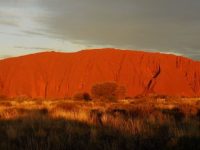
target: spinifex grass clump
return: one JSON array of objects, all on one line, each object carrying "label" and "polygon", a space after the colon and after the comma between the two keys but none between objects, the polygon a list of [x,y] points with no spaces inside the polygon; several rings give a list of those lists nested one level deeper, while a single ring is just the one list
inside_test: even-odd
[{"label": "spinifex grass clump", "polygon": [[[90,102],[65,100],[43,101],[39,102],[29,100],[21,102],[14,100],[0,102],[0,149],[5,150],[31,149],[38,150],[63,150],[68,149],[77,150],[81,149],[114,150],[130,150],[135,149],[139,150],[172,149],[184,150],[193,149],[200,149],[200,135],[199,106],[199,102],[195,100],[193,102],[189,99],[183,101],[170,99],[166,101],[137,99],[138,100],[126,101],[105,102],[97,101],[88,101]],[[186,111],[186,105],[188,106]]]}]

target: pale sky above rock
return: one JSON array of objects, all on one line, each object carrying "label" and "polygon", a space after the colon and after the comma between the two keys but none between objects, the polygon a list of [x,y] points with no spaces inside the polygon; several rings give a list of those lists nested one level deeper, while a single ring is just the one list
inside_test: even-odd
[{"label": "pale sky above rock", "polygon": [[62,51],[75,51],[87,48],[91,48],[112,47],[126,49],[139,49],[149,51],[156,51],[166,53],[171,53],[185,56],[200,60],[200,0],[0,0],[0,58],[4,58],[12,56],[22,55],[36,52],[45,51],[48,49]]}]

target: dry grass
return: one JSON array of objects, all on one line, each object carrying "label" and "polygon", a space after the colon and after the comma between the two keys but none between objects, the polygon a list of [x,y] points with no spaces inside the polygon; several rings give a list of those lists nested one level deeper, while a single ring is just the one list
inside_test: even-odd
[{"label": "dry grass", "polygon": [[141,150],[146,149],[200,149],[200,99],[179,99],[171,98],[167,99],[144,98],[128,100],[123,100],[116,102],[108,102],[90,101],[90,102],[66,100],[53,100],[49,101],[39,100],[0,100],[0,149],[15,149],[52,150],[56,149],[60,150],[69,149],[133,149]]}]

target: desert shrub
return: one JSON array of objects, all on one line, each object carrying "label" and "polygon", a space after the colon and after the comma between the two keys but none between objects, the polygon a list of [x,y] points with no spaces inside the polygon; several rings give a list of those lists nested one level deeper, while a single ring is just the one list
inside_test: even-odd
[{"label": "desert shrub", "polygon": [[77,105],[78,104],[72,103],[66,103],[62,102],[60,103],[59,103],[55,105],[56,104],[52,105],[55,107],[51,110],[54,111],[60,110],[63,111],[61,110],[66,111],[70,111],[68,112],[72,111],[71,112],[76,110],[77,108],[78,110]]},{"label": "desert shrub", "polygon": [[163,114],[170,115],[168,116],[173,116],[176,121],[181,121],[185,116],[183,112],[180,112],[182,111],[178,108],[175,108],[171,109],[166,109],[162,110]]},{"label": "desert shrub", "polygon": [[2,95],[0,95],[0,100],[6,100],[8,98],[6,96]]},{"label": "desert shrub", "polygon": [[1,103],[0,101],[0,106],[11,107],[12,105],[12,103],[8,101],[2,101]]},{"label": "desert shrub", "polygon": [[128,118],[129,116],[128,112],[126,111],[128,110],[118,108],[114,108],[114,109],[109,110],[106,112],[109,116],[110,115],[115,118],[118,117],[124,118]]},{"label": "desert shrub", "polygon": [[120,98],[123,98],[125,95],[125,87],[121,86],[118,86],[116,83],[112,82],[106,82],[104,83],[96,84],[92,87],[91,91],[92,95],[95,99],[105,100],[109,100],[114,101]]},{"label": "desert shrub", "polygon": [[127,96],[123,98],[126,100],[131,100],[135,98],[128,96]]},{"label": "desert shrub", "polygon": [[96,125],[101,125],[99,126],[103,125],[102,120],[103,112],[99,111],[101,110],[96,109],[92,109],[91,111],[90,109],[90,118],[92,122]]},{"label": "desert shrub", "polygon": [[76,93],[73,98],[75,100],[81,100],[90,101],[91,99],[90,94],[86,92],[79,92],[81,93]]}]

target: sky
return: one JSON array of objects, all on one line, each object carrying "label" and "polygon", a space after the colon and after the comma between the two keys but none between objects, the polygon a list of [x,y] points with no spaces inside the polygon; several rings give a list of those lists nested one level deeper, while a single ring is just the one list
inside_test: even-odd
[{"label": "sky", "polygon": [[196,60],[200,60],[200,0],[0,0],[0,58],[4,58],[50,50],[68,52],[91,48],[101,48],[105,47],[125,49],[141,50],[166,53],[170,53],[178,55],[182,55]]}]

